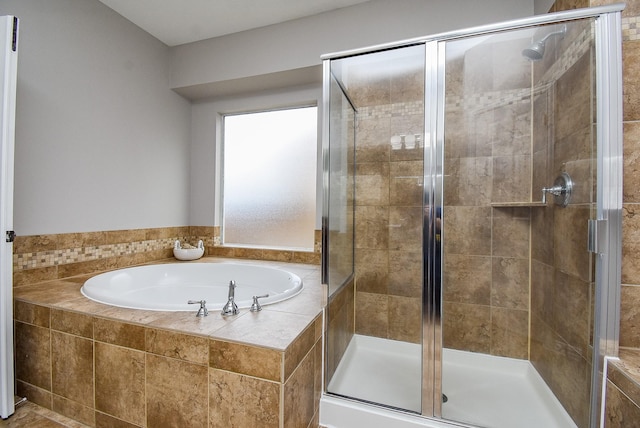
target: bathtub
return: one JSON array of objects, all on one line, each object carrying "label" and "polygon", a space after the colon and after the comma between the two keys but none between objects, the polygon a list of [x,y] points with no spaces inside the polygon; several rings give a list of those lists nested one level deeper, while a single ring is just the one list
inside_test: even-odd
[{"label": "bathtub", "polygon": [[251,306],[254,296],[270,295],[260,300],[261,305],[268,305],[288,299],[300,293],[303,287],[302,279],[293,273],[276,268],[257,265],[228,263],[171,263],[165,264],[132,267],[99,274],[87,280],[80,289],[83,295],[96,302],[125,308],[162,311],[194,311],[194,306],[186,303],[190,300],[206,300],[208,310],[220,310],[227,301],[229,282],[236,281],[235,302],[239,308],[247,308]]}]

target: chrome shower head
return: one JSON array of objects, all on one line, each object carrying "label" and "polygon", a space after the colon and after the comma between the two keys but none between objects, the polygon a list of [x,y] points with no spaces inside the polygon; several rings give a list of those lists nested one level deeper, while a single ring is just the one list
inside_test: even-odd
[{"label": "chrome shower head", "polygon": [[561,36],[562,39],[567,31],[566,23],[559,31],[552,32],[544,36],[542,39],[535,42],[530,46],[522,51],[522,55],[532,61],[536,61],[542,59],[544,55],[545,50],[545,46],[548,39],[553,36]]},{"label": "chrome shower head", "polygon": [[544,55],[545,49],[545,41],[538,41],[522,51],[522,55],[532,61],[536,61],[542,59]]}]

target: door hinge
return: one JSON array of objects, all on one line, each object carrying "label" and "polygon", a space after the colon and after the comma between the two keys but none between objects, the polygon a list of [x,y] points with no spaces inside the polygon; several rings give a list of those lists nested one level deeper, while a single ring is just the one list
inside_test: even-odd
[{"label": "door hinge", "polygon": [[598,254],[602,253],[604,250],[603,246],[606,238],[607,228],[607,220],[599,220],[589,219],[588,222],[588,239],[587,250],[593,253]]},{"label": "door hinge", "polygon": [[17,51],[18,28],[18,18],[14,17],[13,21],[12,40],[12,51],[15,52]]},{"label": "door hinge", "polygon": [[10,231],[6,231],[6,242],[10,243],[15,241],[15,231],[11,230]]}]

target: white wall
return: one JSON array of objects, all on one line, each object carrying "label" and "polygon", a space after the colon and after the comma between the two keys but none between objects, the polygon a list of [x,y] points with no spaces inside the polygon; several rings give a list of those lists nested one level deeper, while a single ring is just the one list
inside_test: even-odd
[{"label": "white wall", "polygon": [[349,49],[354,49],[480,25],[533,15],[533,0],[373,0],[358,5],[266,27],[174,47],[172,51],[172,87],[180,88],[226,81],[251,76],[256,76],[319,65],[321,55]]},{"label": "white wall", "polygon": [[[318,68],[321,54],[533,15],[533,0],[373,0],[361,5],[241,33],[172,48],[167,47],[96,0],[0,0],[0,14],[14,14],[21,18],[16,147],[15,230],[21,235],[172,226],[217,224],[214,187],[216,118],[219,112],[297,103],[300,99],[319,100]],[[224,98],[210,98],[190,104],[168,88],[189,88],[196,94],[211,84],[223,89]],[[276,86],[263,85],[263,80],[280,86],[305,83],[307,71],[316,86],[279,89],[253,96],[239,93],[249,88],[253,91]]]},{"label": "white wall", "polygon": [[551,8],[555,2],[555,0],[534,0],[534,12],[536,15],[548,13]]},{"label": "white wall", "polygon": [[[321,107],[321,54],[348,49],[353,49],[479,25],[533,15],[533,0],[451,0],[435,1],[413,0],[373,0],[361,5],[235,34],[179,46],[172,48],[172,86],[195,100],[192,111],[191,193],[190,220],[193,225],[219,225],[219,186],[220,180],[216,180],[216,148],[213,143],[219,140],[219,122],[221,113],[292,105],[308,99],[316,99]],[[318,174],[319,179],[316,228],[321,228],[321,154],[319,150]],[[244,93],[234,96],[227,95],[231,91],[255,90],[260,87],[272,89],[268,92],[254,96]],[[299,83],[304,81],[303,73],[307,73],[309,85],[283,88],[287,81]],[[205,98],[213,93],[223,97]],[[302,73],[289,73],[299,69]]]},{"label": "white wall", "polygon": [[189,181],[190,103],[169,89],[169,48],[96,0],[1,0],[0,15],[13,14],[20,18],[15,169],[15,228],[18,235],[25,235],[188,225]]},{"label": "white wall", "polygon": [[[321,157],[320,127],[322,120],[322,93],[320,85],[304,87],[295,87],[281,90],[267,91],[255,95],[232,97],[220,99],[194,102],[192,109],[191,191],[192,197],[190,208],[191,215],[190,220],[192,225],[220,225],[220,166],[220,146],[213,143],[221,139],[222,114],[246,111],[256,111],[304,105],[318,105],[318,137],[318,161]],[[316,212],[316,226],[319,230],[321,224],[321,201],[319,197]],[[317,196],[321,195],[321,165],[319,161]]]}]

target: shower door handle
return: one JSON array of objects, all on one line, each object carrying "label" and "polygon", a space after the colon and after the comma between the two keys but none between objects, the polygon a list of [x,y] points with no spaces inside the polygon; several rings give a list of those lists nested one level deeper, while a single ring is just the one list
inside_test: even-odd
[{"label": "shower door handle", "polygon": [[602,220],[588,219],[588,236],[587,251],[597,254],[601,254],[601,243],[606,239],[607,227],[607,220]]}]

